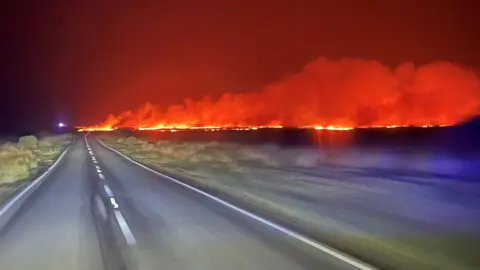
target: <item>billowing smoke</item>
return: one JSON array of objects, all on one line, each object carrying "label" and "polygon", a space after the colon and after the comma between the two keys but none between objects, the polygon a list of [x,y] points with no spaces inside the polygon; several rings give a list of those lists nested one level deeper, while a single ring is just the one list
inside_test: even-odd
[{"label": "billowing smoke", "polygon": [[240,94],[225,93],[216,100],[205,98],[198,100],[186,99],[183,104],[172,105],[163,109],[149,103],[134,111],[128,111],[116,116],[110,115],[106,121],[96,127],[127,127],[131,128],[165,126],[263,126],[276,125],[297,127],[310,126],[336,126],[357,127],[403,125],[419,126],[430,125],[452,125],[480,113],[480,80],[474,72],[460,66],[447,62],[437,62],[417,67],[411,63],[405,63],[393,68],[384,65],[380,62],[346,58],[338,61],[332,61],[325,58],[319,58],[305,66],[301,72],[268,85],[259,91]]}]

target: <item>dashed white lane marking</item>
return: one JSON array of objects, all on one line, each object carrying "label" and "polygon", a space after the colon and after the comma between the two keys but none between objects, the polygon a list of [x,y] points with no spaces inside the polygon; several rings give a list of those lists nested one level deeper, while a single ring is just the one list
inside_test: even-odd
[{"label": "dashed white lane marking", "polygon": [[119,206],[116,201],[114,197],[112,197],[111,196],[110,201],[114,209],[117,209]]},{"label": "dashed white lane marking", "polygon": [[114,196],[113,193],[110,188],[106,185],[104,185],[104,189],[107,195],[107,196],[112,197]]},{"label": "dashed white lane marking", "polygon": [[376,270],[378,269],[360,261],[332,248],[293,231],[282,226],[274,223],[255,214],[234,205],[228,202],[207,193],[206,192],[182,182],[174,178],[154,170],[130,158],[118,151],[106,145],[102,141],[97,140],[102,146],[116,153],[131,162],[149,171],[172,181],[175,183],[187,188],[202,195],[227,207],[253,219],[294,238],[312,247],[330,255],[350,265],[362,270]]},{"label": "dashed white lane marking", "polygon": [[[121,231],[128,245],[135,245],[136,241],[125,219],[120,211],[118,210],[119,206],[114,197],[113,193],[107,185],[104,185],[104,189],[106,193],[109,197],[111,205],[115,209],[114,213],[116,220],[119,225]],[[96,201],[97,207],[99,210],[100,214],[105,221],[107,218],[107,212],[104,204],[99,196],[97,196]],[[96,164],[98,163],[93,152],[90,147],[87,140],[88,133],[85,137],[85,141],[93,162]],[[100,179],[104,180],[106,179],[101,170],[100,166],[95,165],[98,175]]]},{"label": "dashed white lane marking", "polygon": [[136,243],[136,241],[126,221],[123,216],[119,210],[114,210],[114,214],[118,224],[124,237],[126,240],[127,244],[131,245],[135,245]]}]

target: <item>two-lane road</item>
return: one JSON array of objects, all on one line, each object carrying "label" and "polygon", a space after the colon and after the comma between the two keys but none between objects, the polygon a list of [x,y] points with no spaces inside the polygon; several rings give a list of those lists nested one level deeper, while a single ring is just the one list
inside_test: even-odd
[{"label": "two-lane road", "polygon": [[[119,253],[132,257],[136,269],[276,269],[359,269],[344,261],[312,247],[290,236],[165,178],[141,168],[99,144],[94,138],[89,136],[87,144],[81,139],[73,146],[57,169],[25,204],[9,225],[0,233],[0,269],[100,269],[116,267],[121,268],[123,264],[108,262],[119,258],[108,254],[117,254],[113,251],[105,252],[106,248],[118,247]],[[98,232],[99,217],[91,209],[98,189],[93,187],[97,183],[115,198],[107,207],[119,207],[111,210],[118,226],[111,226],[112,231],[118,230],[122,233],[114,233],[116,243],[105,243],[105,236]]]}]

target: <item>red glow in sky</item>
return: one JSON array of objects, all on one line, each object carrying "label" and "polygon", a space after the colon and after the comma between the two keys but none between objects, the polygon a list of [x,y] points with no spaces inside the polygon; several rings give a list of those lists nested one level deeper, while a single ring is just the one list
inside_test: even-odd
[{"label": "red glow in sky", "polygon": [[172,105],[164,108],[148,103],[135,111],[126,111],[117,116],[111,115],[104,122],[89,128],[111,129],[122,127],[140,129],[206,127],[244,127],[273,126],[339,128],[365,127],[426,126],[452,125],[476,115],[480,112],[480,80],[472,71],[447,62],[437,62],[417,67],[410,63],[404,63],[392,69],[376,61],[369,61],[358,59],[344,59],[337,61],[320,58],[305,66],[301,72],[286,77],[280,81],[269,84],[259,91],[239,94],[225,92],[216,100],[206,98],[195,100],[188,98],[181,104]]},{"label": "red glow in sky", "polygon": [[[248,100],[257,93],[262,93],[262,102],[253,105],[265,104],[263,95],[272,95],[271,84],[279,83],[283,85],[281,96],[267,98],[289,108],[284,112],[299,111],[283,101],[299,91],[288,78],[293,77],[307,81],[305,64],[315,65],[322,56],[345,68],[341,59],[361,59],[378,61],[379,70],[396,69],[405,62],[414,64],[419,75],[423,66],[440,61],[478,70],[480,66],[480,32],[476,29],[479,24],[478,5],[475,1],[401,1],[348,1],[289,0],[267,1],[258,0],[230,1],[213,0],[199,1],[67,1],[53,0],[49,1],[11,1],[1,9],[5,36],[0,53],[4,54],[2,77],[2,115],[8,114],[11,123],[29,126],[43,122],[48,128],[55,119],[64,119],[70,123],[92,125],[102,122],[108,114],[121,115],[124,110],[139,108],[146,102],[158,105],[163,113],[170,114],[167,108],[173,104],[183,104],[185,98],[190,98],[197,108],[203,101],[203,96],[210,96],[211,104],[227,104],[228,95],[238,102],[241,93],[245,93]],[[332,103],[312,99],[308,88],[302,88],[306,101],[298,95],[291,102],[297,106],[303,102],[319,102],[322,117],[329,119],[345,115],[357,122],[368,122],[376,113],[354,94],[354,101],[345,101],[350,107],[341,109],[342,114],[329,108],[337,101],[332,95],[322,91]],[[384,110],[398,108],[405,115],[405,107],[411,98],[404,94],[402,99],[383,94],[379,97],[391,100],[382,106]],[[271,118],[288,123],[295,122],[287,117],[265,109],[252,121],[262,123]],[[307,104],[308,112],[299,114],[301,123],[310,122],[313,105]],[[339,91],[346,100],[354,88],[350,88]],[[352,116],[361,107],[361,116]],[[424,106],[413,101],[413,108]],[[464,114],[455,109],[453,115]],[[369,91],[364,98],[372,99]],[[286,88],[294,92],[285,95]]]}]

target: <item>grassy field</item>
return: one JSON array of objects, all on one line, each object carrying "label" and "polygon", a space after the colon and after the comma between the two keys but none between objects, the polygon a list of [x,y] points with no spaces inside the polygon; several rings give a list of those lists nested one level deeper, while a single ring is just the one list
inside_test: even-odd
[{"label": "grassy field", "polygon": [[0,203],[8,197],[24,184],[33,179],[50,166],[66,147],[69,145],[73,138],[72,134],[63,134],[65,135],[45,136],[38,139],[33,136],[28,136],[20,137],[16,143],[12,142],[4,142],[0,144]]},{"label": "grassy field", "polygon": [[[126,138],[109,135],[101,138],[104,142],[136,160],[151,167],[178,177],[249,207],[253,208],[280,222],[284,222],[335,247],[384,269],[476,269],[480,262],[477,252],[480,247],[480,235],[478,225],[480,221],[479,187],[475,184],[416,175],[389,175],[375,176],[369,168],[338,166],[337,155],[328,152],[320,153],[316,149],[303,148],[285,149],[271,145],[263,146],[247,146],[235,144],[210,142],[204,143],[160,141],[151,142],[131,137]],[[363,155],[364,160],[370,157]]]}]

